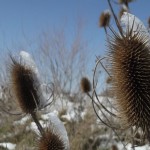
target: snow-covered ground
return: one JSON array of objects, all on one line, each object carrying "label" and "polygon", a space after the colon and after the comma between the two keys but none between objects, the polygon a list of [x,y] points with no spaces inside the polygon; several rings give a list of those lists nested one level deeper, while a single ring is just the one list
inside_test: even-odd
[{"label": "snow-covered ground", "polygon": [[8,143],[0,143],[0,147],[1,146],[10,150],[15,150],[16,144]]},{"label": "snow-covered ground", "polygon": [[[59,100],[57,104],[57,109],[55,109],[55,106],[51,107],[51,112],[46,113],[42,113],[40,122],[43,127],[48,127],[48,122],[54,127],[55,125],[56,130],[63,135],[66,135],[62,138],[64,138],[66,145],[69,145],[69,141],[67,135],[67,131],[66,131],[64,126],[62,122],[59,120],[58,115],[58,111],[56,110],[60,110],[62,106]],[[72,102],[68,102],[67,104],[68,108],[66,114],[62,116],[64,117],[62,118],[66,118],[71,121],[73,119],[75,119],[74,105]],[[14,125],[22,125],[26,123],[30,118],[30,116],[26,116],[21,119],[17,121],[14,122]],[[27,131],[31,130],[37,133],[39,133],[36,125],[34,122],[31,122],[26,128]],[[12,143],[0,143],[0,146],[7,147],[8,150],[15,150],[16,145]],[[108,102],[106,97],[99,97],[99,101],[104,105],[110,110],[110,106],[111,106],[109,102]],[[139,147],[135,147],[135,150],[150,150],[150,147],[147,145],[146,145]],[[124,150],[124,148],[121,142],[116,143],[115,141],[115,145],[120,149],[118,150]],[[109,140],[109,135],[107,134],[103,135],[100,135],[100,138],[106,140],[103,142],[106,142],[108,138]],[[131,150],[132,148],[131,144],[129,144],[125,146],[127,150]],[[82,116],[84,119],[84,116],[88,110],[85,108],[86,109],[82,112]],[[112,102],[114,100],[112,99],[108,99]]]},{"label": "snow-covered ground", "polygon": [[[143,145],[145,146],[141,146],[135,147],[135,150],[150,150],[150,146],[148,145]],[[120,143],[117,143],[117,146],[119,150],[124,150],[124,148],[122,144],[123,143],[118,142]],[[132,145],[130,143],[126,145],[126,149],[129,150],[133,150]]]},{"label": "snow-covered ground", "polygon": [[[76,116],[75,111],[74,109],[76,104],[76,108],[77,107],[79,107],[79,104],[71,102],[67,100],[57,99],[57,102],[51,107],[50,112],[48,112],[44,114],[41,115],[41,119],[40,122],[41,124],[44,128],[48,126],[47,121],[61,136],[62,134],[62,140],[63,138],[68,148],[69,146],[69,141],[66,130],[63,123],[59,120],[58,115],[58,111],[56,110],[60,110],[64,107],[66,110],[66,114],[61,117],[64,118],[70,121],[72,120],[76,120],[77,119]],[[34,62],[28,53],[27,53],[23,51],[20,54],[22,61],[29,62],[31,63],[25,65],[29,65],[34,71],[37,75],[38,78],[40,76],[37,68]],[[114,113],[116,113],[114,109],[112,109],[111,105],[106,97],[99,97],[99,100],[95,99],[95,101],[97,104],[101,103],[110,111]],[[30,118],[30,116],[26,116],[19,120],[14,122],[13,125],[24,125]],[[4,147],[10,150],[15,150],[16,145],[12,143],[0,143],[0,146]],[[29,126],[26,127],[26,130],[31,130],[37,133],[38,133],[38,130],[36,124],[33,122],[31,122]],[[135,147],[135,150],[150,150],[150,149],[149,145],[145,145],[140,147]],[[116,143],[115,143],[119,149],[120,150],[124,150],[123,144],[120,142]],[[89,110],[85,107],[84,111],[81,112],[81,116],[83,119],[85,115]],[[103,138],[107,140],[109,137],[108,133],[107,135],[106,133],[104,137],[104,135],[100,135],[100,138]],[[132,145],[129,143],[126,147],[127,150],[131,150],[132,149]],[[49,97],[49,95],[45,94],[42,90],[43,94],[42,100],[47,97]],[[67,101],[66,105],[62,106],[62,101]],[[98,114],[101,116],[103,115],[101,111],[98,110]],[[105,115],[108,115],[106,111],[101,107],[101,110],[107,114]],[[124,18],[122,21],[123,24],[127,16],[124,16]],[[113,99],[109,99],[111,103],[112,101],[113,103]],[[133,20],[133,16],[129,16],[132,17]],[[43,106],[45,102],[46,101],[44,101]],[[0,96],[1,98],[1,93]],[[0,90],[1,92],[1,88]],[[98,120],[99,122],[99,119]]]}]

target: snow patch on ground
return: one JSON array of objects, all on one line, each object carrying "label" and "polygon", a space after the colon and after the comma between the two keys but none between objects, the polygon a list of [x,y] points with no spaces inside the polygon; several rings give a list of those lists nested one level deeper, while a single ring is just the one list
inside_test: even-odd
[{"label": "snow patch on ground", "polygon": [[23,125],[31,118],[28,116],[23,117],[21,120],[15,121],[14,121],[13,125]]},{"label": "snow patch on ground", "polygon": [[0,147],[1,146],[10,150],[15,150],[16,144],[8,143],[0,143]]},{"label": "snow patch on ground", "polygon": [[[135,150],[150,150],[150,146],[148,145],[143,145],[145,146],[141,146],[135,147]],[[117,146],[119,150],[124,150],[124,148],[121,142],[119,142],[118,141]],[[129,150],[133,150],[132,145],[130,143],[126,145],[126,149]]]}]

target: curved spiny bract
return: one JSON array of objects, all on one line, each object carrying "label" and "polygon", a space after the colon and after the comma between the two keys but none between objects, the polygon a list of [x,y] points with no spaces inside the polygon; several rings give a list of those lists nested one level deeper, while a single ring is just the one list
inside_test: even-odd
[{"label": "curved spiny bract", "polygon": [[113,80],[112,84],[112,88],[116,96],[116,102],[124,128],[128,127],[135,126],[136,129],[141,128],[143,133],[146,138],[149,138],[150,130],[150,48],[148,44],[146,43],[150,40],[143,34],[139,34],[140,30],[138,33],[134,34],[132,30],[128,32],[123,37],[113,31],[113,36],[110,42],[109,41],[110,65],[110,69],[112,76]]},{"label": "curved spiny bract", "polygon": [[36,109],[39,104],[39,97],[35,85],[37,85],[38,84],[34,82],[38,82],[37,77],[36,79],[36,75],[32,70],[32,69],[19,62],[18,62],[13,58],[11,58],[12,62],[12,64],[10,70],[10,76],[12,83],[12,89],[15,97],[19,105],[23,112],[28,113],[32,113]]},{"label": "curved spiny bract", "polygon": [[38,149],[41,150],[66,150],[65,145],[63,141],[58,134],[53,131],[52,131],[48,129],[47,130],[44,135],[41,136],[38,142]]}]

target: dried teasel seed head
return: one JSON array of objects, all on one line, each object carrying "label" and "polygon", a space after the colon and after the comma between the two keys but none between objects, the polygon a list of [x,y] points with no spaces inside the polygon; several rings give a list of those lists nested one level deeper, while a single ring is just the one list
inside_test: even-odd
[{"label": "dried teasel seed head", "polygon": [[39,101],[39,96],[36,89],[35,85],[39,84],[35,74],[32,69],[28,67],[20,62],[16,61],[15,59],[11,57],[12,63],[10,67],[10,76],[12,84],[12,89],[15,97],[20,107],[24,113],[32,113],[38,106],[40,102]]},{"label": "dried teasel seed head", "polygon": [[64,147],[66,147],[63,141],[58,134],[48,129],[47,130],[44,135],[41,136],[38,142],[38,149],[41,150],[63,150],[67,149]]},{"label": "dried teasel seed head", "polygon": [[101,13],[99,20],[99,27],[104,27],[105,29],[108,25],[109,26],[111,15],[109,11],[105,11]]},{"label": "dried teasel seed head", "polygon": [[[135,126],[136,129],[142,129],[143,135],[150,140],[149,136],[150,134],[150,47],[148,43],[150,39],[148,37],[145,32],[141,32],[142,27],[140,25],[139,31],[135,32],[134,23],[130,31],[128,26],[125,34],[122,36],[114,31],[112,39],[110,41],[109,45],[110,61],[111,61],[110,65],[110,69],[112,76],[112,88],[114,91],[117,103],[119,113],[123,123],[124,127],[128,127]],[[136,19],[134,15],[133,19],[135,24],[137,19]]]},{"label": "dried teasel seed head", "polygon": [[91,91],[91,84],[89,80],[87,79],[89,78],[84,77],[81,79],[81,83],[79,84],[81,84],[81,88],[84,93],[87,93]]}]

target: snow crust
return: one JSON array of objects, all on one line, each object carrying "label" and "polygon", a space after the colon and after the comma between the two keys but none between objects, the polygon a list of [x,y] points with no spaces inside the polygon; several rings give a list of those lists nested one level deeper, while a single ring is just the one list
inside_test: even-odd
[{"label": "snow crust", "polygon": [[146,38],[148,42],[148,46],[150,46],[150,35],[147,29],[144,25],[143,22],[134,15],[127,12],[124,12],[121,18],[121,24],[124,28],[125,33],[128,31],[133,30],[132,35],[133,33],[133,35],[138,33],[139,37],[140,36],[144,35],[145,38],[143,40],[145,41]]},{"label": "snow crust", "polygon": [[13,125],[23,125],[31,118],[28,116],[26,116],[21,119],[17,121],[14,121]]},{"label": "snow crust", "polygon": [[21,63],[22,63],[33,70],[38,76],[39,74],[39,72],[37,67],[36,66],[35,62],[32,57],[28,52],[24,51],[20,51],[20,55]]}]

